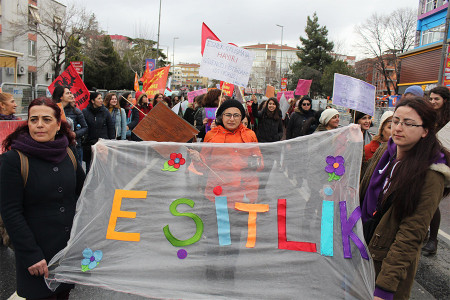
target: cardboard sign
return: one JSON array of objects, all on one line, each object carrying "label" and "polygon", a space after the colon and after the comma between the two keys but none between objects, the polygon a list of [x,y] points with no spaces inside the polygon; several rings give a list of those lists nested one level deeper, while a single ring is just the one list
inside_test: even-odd
[{"label": "cardboard sign", "polygon": [[8,135],[15,131],[19,126],[23,125],[27,122],[23,120],[0,120],[0,154],[4,152],[3,151],[1,145]]},{"label": "cardboard sign", "polygon": [[248,83],[249,78],[253,63],[254,54],[248,50],[244,49],[224,43],[219,42],[208,39],[205,43],[204,53],[199,71],[199,75],[213,79],[221,80],[238,86],[246,87]]},{"label": "cardboard sign", "polygon": [[187,97],[188,95],[188,101],[189,103],[193,103],[195,98],[196,97],[200,95],[206,94],[208,91],[208,89],[206,88],[198,90],[195,91],[189,92],[188,91]]},{"label": "cardboard sign", "polygon": [[172,142],[186,142],[193,138],[199,131],[193,126],[179,116],[163,103],[158,103],[136,127],[132,132],[145,141]]},{"label": "cardboard sign", "polygon": [[275,95],[275,88],[272,86],[268,85],[266,89],[266,94],[264,95],[268,98],[276,96]]},{"label": "cardboard sign", "polygon": [[73,94],[75,101],[75,105],[81,110],[88,106],[90,93],[89,92],[81,78],[73,66],[69,65],[63,73],[55,79],[52,83],[48,88],[49,92],[53,94],[53,92],[56,86],[67,86]]},{"label": "cardboard sign", "polygon": [[312,80],[299,79],[298,84],[295,91],[295,95],[306,95],[309,93],[310,87],[312,83]]},{"label": "cardboard sign", "polygon": [[333,104],[342,106],[362,112],[371,116],[374,116],[375,106],[375,101],[376,87],[368,83],[358,79],[345,75],[335,73],[334,79],[333,94]]}]

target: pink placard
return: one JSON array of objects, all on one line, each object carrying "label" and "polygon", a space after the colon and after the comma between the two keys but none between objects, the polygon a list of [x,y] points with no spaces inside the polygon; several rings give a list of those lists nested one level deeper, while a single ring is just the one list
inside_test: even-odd
[{"label": "pink placard", "polygon": [[299,79],[298,84],[295,91],[295,95],[307,95],[309,92],[312,81],[312,80]]},{"label": "pink placard", "polygon": [[282,94],[285,94],[286,101],[287,100],[291,99],[289,98],[294,98],[294,91],[285,91],[283,92],[278,92],[277,95],[277,100],[280,101]]},{"label": "pink placard", "polygon": [[189,91],[187,95],[188,97],[188,101],[189,103],[193,103],[195,97],[199,96],[200,95],[206,94],[208,90],[209,89],[205,88],[203,89],[197,90],[190,92]]}]

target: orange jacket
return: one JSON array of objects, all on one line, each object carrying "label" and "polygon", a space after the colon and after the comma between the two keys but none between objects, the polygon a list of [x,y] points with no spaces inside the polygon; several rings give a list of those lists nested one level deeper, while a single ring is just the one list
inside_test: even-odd
[{"label": "orange jacket", "polygon": [[[242,202],[245,197],[252,203],[257,202],[259,184],[257,172],[263,169],[263,159],[259,147],[256,145],[244,148],[234,148],[230,144],[230,147],[223,148],[207,147],[203,147],[201,154],[202,162],[195,162],[195,168],[201,171],[208,176],[205,192],[205,197],[214,202],[216,196],[213,192],[214,187],[221,186],[223,191],[221,195],[227,197],[229,207],[234,208],[234,202]],[[257,143],[257,139],[255,133],[241,124],[233,133],[221,126],[217,126],[208,132],[205,137],[204,142],[209,143]],[[256,167],[254,162],[259,161]],[[215,172],[211,172],[208,167],[214,171]]]}]

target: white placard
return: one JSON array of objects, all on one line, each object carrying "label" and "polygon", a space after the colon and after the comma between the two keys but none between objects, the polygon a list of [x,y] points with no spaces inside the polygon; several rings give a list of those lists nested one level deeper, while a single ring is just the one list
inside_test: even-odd
[{"label": "white placard", "polygon": [[211,40],[208,39],[205,44],[204,52],[199,72],[199,75],[210,78],[224,81],[238,86],[245,87],[247,86],[251,70],[253,64],[254,54],[247,50],[232,45]]}]

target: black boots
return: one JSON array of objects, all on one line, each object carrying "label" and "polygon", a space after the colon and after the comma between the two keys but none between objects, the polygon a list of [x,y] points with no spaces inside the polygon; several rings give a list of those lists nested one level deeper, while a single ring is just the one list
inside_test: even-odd
[{"label": "black boots", "polygon": [[436,240],[432,240],[430,238],[424,247],[422,247],[422,251],[423,255],[428,256],[435,255],[437,252],[437,245],[438,241]]}]

